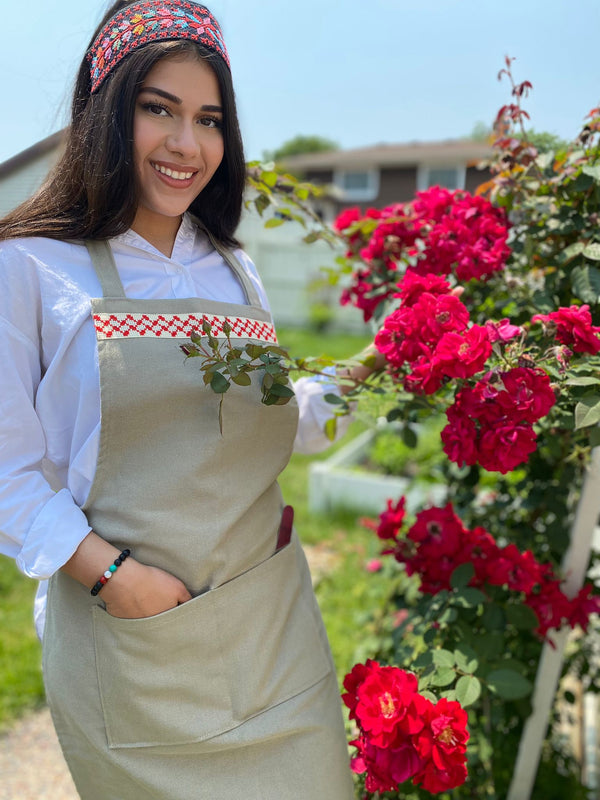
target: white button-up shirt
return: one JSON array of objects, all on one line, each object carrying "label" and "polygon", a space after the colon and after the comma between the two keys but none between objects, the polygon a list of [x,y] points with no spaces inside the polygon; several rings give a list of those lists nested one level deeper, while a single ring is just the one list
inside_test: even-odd
[{"label": "white button-up shirt", "polygon": [[[0,552],[16,559],[19,569],[32,578],[46,579],[70,558],[91,529],[80,507],[84,504],[94,477],[100,434],[100,391],[96,334],[91,320],[90,298],[101,296],[101,289],[85,245],[33,237],[0,242]],[[241,304],[246,302],[242,287],[231,269],[186,215],[177,235],[171,257],[164,255],[132,230],[109,241],[127,297],[142,299],[170,299],[198,297]],[[294,449],[313,453],[329,444],[322,430],[332,408],[322,398],[333,387],[327,382],[303,378],[294,384],[301,415]],[[257,289],[264,308],[268,308],[267,298],[253,263],[243,251],[237,249],[236,256]],[[45,596],[42,590],[35,608],[39,631],[42,623]]]}]

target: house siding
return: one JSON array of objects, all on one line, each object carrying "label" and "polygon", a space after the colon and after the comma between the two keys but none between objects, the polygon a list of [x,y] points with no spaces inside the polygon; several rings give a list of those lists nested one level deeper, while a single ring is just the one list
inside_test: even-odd
[{"label": "house siding", "polygon": [[475,193],[478,186],[490,180],[491,178],[491,173],[488,168],[480,169],[476,167],[468,167],[466,171],[465,182],[465,189],[471,193]]},{"label": "house siding", "polygon": [[383,168],[380,173],[380,187],[378,196],[376,200],[372,205],[380,207],[411,200],[415,194],[417,186],[417,168],[412,166],[407,167]]},{"label": "house siding", "polygon": [[4,176],[0,179],[0,216],[3,216],[28,198],[38,189],[57,160],[59,153],[59,147],[35,158]]}]

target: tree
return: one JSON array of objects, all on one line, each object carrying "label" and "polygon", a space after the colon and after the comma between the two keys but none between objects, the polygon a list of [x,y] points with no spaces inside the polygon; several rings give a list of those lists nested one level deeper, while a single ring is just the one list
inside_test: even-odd
[{"label": "tree", "polygon": [[339,149],[339,144],[322,136],[314,135],[297,135],[284,143],[274,150],[270,151],[263,151],[263,160],[279,162],[291,156],[307,153],[325,152]]}]

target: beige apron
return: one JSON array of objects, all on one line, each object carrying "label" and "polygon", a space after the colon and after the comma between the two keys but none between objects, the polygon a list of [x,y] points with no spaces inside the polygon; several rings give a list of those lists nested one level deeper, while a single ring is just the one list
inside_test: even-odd
[{"label": "beige apron", "polygon": [[88,244],[104,295],[91,301],[99,353],[102,420],[97,472],[84,509],[95,532],[119,548],[129,547],[137,560],[170,571],[184,582],[194,599],[154,617],[132,620],[114,618],[105,611],[101,593],[94,599],[86,588],[60,572],[50,580],[44,644],[44,674],[48,699],[59,738],[78,790],[83,800],[238,800],[348,800],[353,797],[339,694],[328,646],[305,559],[295,533],[289,545],[274,552],[283,504],[276,478],[288,462],[297,425],[296,402],[283,406],[263,406],[256,373],[251,387],[231,386],[223,401],[223,435],[219,432],[218,396],[203,383],[195,358],[186,362],[179,347],[207,318],[218,336],[226,317],[232,328],[231,341],[265,343],[276,341],[271,317],[261,306],[255,289],[232,253],[221,251],[245,290],[248,306],[204,300],[127,300],[107,242],[92,242]]}]

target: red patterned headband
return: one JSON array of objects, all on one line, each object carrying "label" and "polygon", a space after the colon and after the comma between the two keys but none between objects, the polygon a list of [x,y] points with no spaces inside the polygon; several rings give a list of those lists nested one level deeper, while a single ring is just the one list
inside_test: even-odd
[{"label": "red patterned headband", "polygon": [[104,25],[87,53],[92,83],[91,92],[95,93],[107,76],[123,58],[139,47],[151,42],[182,39],[188,39],[199,43],[221,56],[229,67],[229,60],[219,25],[207,8],[194,2],[187,2],[183,0],[145,0],[130,5],[115,15]]}]

